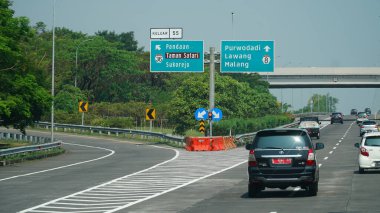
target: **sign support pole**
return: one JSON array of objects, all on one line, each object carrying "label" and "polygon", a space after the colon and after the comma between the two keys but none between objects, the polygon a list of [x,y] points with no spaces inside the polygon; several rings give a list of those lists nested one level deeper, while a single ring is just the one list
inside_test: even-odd
[{"label": "sign support pole", "polygon": [[84,124],[84,112],[82,112],[82,127]]},{"label": "sign support pole", "polygon": [[[210,83],[209,100],[209,112],[211,112],[213,110],[214,106],[215,88],[215,75],[214,77],[215,69],[215,49],[214,47],[210,47]],[[210,127],[209,136],[212,137],[212,119],[210,119]]]},{"label": "sign support pole", "polygon": [[152,125],[153,127],[152,123],[153,125],[153,120],[150,120],[150,130],[148,131],[152,132]]}]

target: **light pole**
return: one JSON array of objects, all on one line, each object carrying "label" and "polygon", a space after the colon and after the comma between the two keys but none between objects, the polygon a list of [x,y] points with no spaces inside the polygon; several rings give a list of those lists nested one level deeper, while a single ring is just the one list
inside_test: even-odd
[{"label": "light pole", "polygon": [[52,83],[51,94],[52,98],[51,113],[51,142],[54,142],[54,92],[54,84],[55,78],[54,80],[55,70],[55,2],[57,1],[53,0],[53,22],[52,37],[53,35],[52,42]]},{"label": "light pole", "polygon": [[235,13],[233,12],[231,12],[232,20],[232,38],[234,41],[234,17]]},{"label": "light pole", "polygon": [[77,80],[78,64],[78,52],[80,45],[84,43],[85,42],[92,40],[94,39],[87,39],[82,41],[77,45],[76,49],[76,53],[75,68],[75,73],[74,82],[74,86],[77,87]]}]

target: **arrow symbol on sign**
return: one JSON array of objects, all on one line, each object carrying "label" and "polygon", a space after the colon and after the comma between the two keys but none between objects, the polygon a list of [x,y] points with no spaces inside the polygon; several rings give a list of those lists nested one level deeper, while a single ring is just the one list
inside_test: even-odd
[{"label": "arrow symbol on sign", "polygon": [[86,106],[87,102],[82,102],[80,106],[80,107],[82,111],[83,112],[87,112]]},{"label": "arrow symbol on sign", "polygon": [[155,119],[155,115],[153,115],[155,110],[156,109],[149,109],[147,113],[147,117],[151,120],[154,120]]},{"label": "arrow symbol on sign", "polygon": [[206,111],[201,111],[203,112],[198,112],[197,117],[197,118],[202,119],[206,113]]},{"label": "arrow symbol on sign", "polygon": [[264,48],[266,52],[270,52],[269,51],[271,48],[269,46],[265,46]]},{"label": "arrow symbol on sign", "polygon": [[161,49],[160,45],[155,45],[155,50],[161,50]]},{"label": "arrow symbol on sign", "polygon": [[219,119],[220,117],[220,113],[216,113],[215,111],[212,111],[212,113],[215,119]]}]

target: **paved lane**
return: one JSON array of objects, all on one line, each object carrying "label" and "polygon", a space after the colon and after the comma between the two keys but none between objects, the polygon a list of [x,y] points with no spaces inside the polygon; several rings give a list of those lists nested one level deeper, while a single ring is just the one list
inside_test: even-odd
[{"label": "paved lane", "polygon": [[[362,175],[358,174],[357,169],[357,149],[352,145],[360,140],[358,127],[350,122],[346,122],[342,125],[338,124],[329,125],[321,131],[322,135],[319,141],[325,143],[325,150],[318,150],[318,160],[321,165],[320,174],[320,183],[318,197],[308,197],[304,191],[298,188],[289,188],[285,190],[270,189],[262,192],[257,198],[248,198],[247,193],[247,168],[245,164],[193,184],[181,189],[149,201],[149,205],[139,204],[119,212],[148,212],[152,211],[163,212],[242,212],[285,213],[304,212],[322,213],[332,212],[336,213],[341,212],[380,212],[380,203],[376,202],[380,189],[378,182],[380,179],[380,171],[375,171]],[[247,156],[247,150],[243,155]]]},{"label": "paved lane", "polygon": [[[70,143],[76,144],[87,145],[87,147],[68,144],[63,145],[67,151],[65,154],[47,159],[37,160],[0,168],[0,179],[23,175],[44,170],[52,169],[78,163],[85,161],[89,162],[41,173],[0,181],[0,212],[4,212],[8,213],[20,211],[59,198],[96,186],[117,178],[140,171],[172,158],[176,155],[173,150],[160,149],[150,146],[131,144],[111,138],[92,138],[81,136],[72,136],[57,133],[56,137]],[[110,154],[109,150],[115,151],[114,155],[95,161],[90,161]],[[94,147],[106,148],[107,150],[96,148]],[[50,133],[42,133],[48,135]]]}]

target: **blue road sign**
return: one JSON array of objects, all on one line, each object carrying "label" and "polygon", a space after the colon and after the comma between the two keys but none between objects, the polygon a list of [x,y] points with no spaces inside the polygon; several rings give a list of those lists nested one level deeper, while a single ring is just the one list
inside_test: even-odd
[{"label": "blue road sign", "polygon": [[215,121],[219,121],[221,120],[223,115],[221,110],[217,108],[213,108],[215,109],[212,109],[212,120]]},{"label": "blue road sign", "polygon": [[220,67],[221,72],[227,73],[250,72],[274,72],[274,41],[221,41],[221,53],[220,58],[221,62]]},{"label": "blue road sign", "polygon": [[150,53],[150,71],[153,72],[204,72],[204,52],[203,41],[191,41],[177,40],[173,41],[163,40],[151,40]]},{"label": "blue road sign", "polygon": [[199,120],[197,121],[204,119],[202,120],[206,120],[208,117],[208,113],[206,109],[202,108],[198,108],[195,112],[194,115],[196,120]]}]

